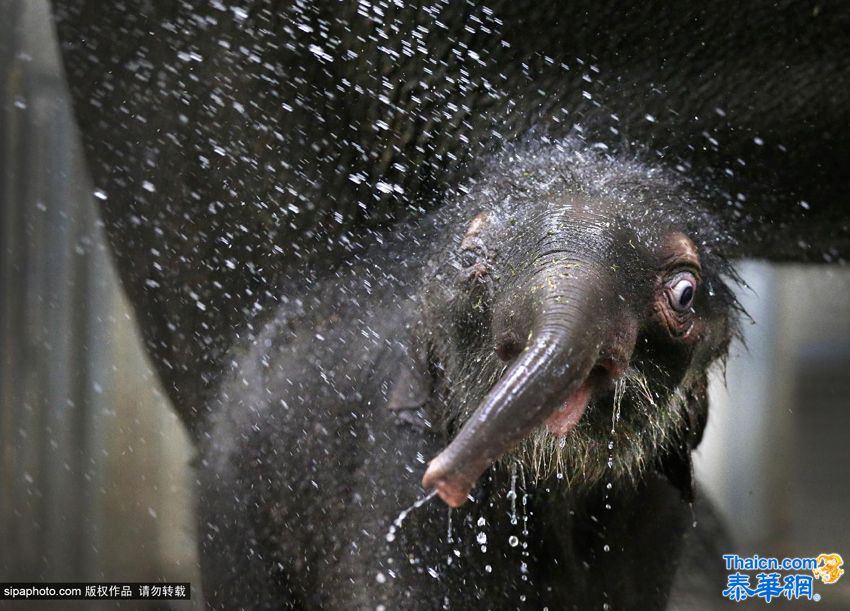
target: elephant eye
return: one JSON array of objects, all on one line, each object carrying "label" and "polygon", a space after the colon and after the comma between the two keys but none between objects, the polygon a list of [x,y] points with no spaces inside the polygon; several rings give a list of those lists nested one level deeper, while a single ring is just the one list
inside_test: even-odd
[{"label": "elephant eye", "polygon": [[676,311],[683,312],[688,310],[692,306],[694,299],[697,286],[697,281],[695,276],[689,272],[681,272],[673,277],[668,283],[668,293],[670,304]]}]

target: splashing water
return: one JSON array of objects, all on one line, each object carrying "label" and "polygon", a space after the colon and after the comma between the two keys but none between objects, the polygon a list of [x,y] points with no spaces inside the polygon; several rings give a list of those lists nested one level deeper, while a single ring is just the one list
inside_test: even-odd
[{"label": "splashing water", "polygon": [[406,509],[402,510],[393,522],[385,536],[386,542],[393,542],[395,539],[395,534],[398,528],[400,528],[402,524],[410,512],[420,507],[436,496],[437,492],[435,489],[424,497],[419,499]]},{"label": "splashing water", "polygon": [[516,500],[517,464],[515,461],[511,466],[511,487],[507,497],[510,499],[511,505],[510,522],[513,526],[517,524]]},{"label": "splashing water", "polygon": [[521,502],[522,520],[523,527],[521,533],[525,539],[528,535],[528,516],[527,505],[529,496],[527,491],[528,487],[526,480],[525,471],[521,464],[520,467],[520,475],[523,494]]},{"label": "splashing water", "polygon": [[612,412],[611,434],[615,434],[616,424],[620,418],[622,400],[625,394],[626,386],[627,382],[625,378],[619,378],[615,384],[614,399],[614,408]]}]

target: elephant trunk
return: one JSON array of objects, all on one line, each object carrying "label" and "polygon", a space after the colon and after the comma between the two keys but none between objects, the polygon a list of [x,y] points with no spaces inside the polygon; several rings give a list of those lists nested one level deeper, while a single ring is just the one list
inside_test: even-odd
[{"label": "elephant trunk", "polygon": [[471,416],[451,443],[431,461],[421,484],[427,489],[436,488],[442,499],[454,508],[465,502],[474,483],[489,466],[535,428],[549,419],[550,429],[564,435],[578,422],[590,396],[589,375],[598,358],[605,331],[601,323],[606,317],[599,312],[599,303],[605,303],[599,273],[585,273],[577,277],[560,273],[544,278],[542,295],[532,306],[532,336],[528,345]]}]

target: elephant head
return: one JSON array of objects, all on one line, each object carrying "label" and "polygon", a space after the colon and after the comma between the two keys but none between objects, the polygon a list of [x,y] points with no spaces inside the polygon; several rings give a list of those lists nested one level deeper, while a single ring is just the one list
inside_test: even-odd
[{"label": "elephant head", "polygon": [[667,448],[687,454],[699,438],[705,418],[705,375],[710,364],[725,353],[734,330],[735,301],[722,279],[731,273],[721,256],[723,231],[710,216],[701,212],[699,200],[681,178],[633,160],[581,153],[563,144],[505,154],[474,183],[464,188],[446,226],[464,227],[428,274],[424,320],[432,367],[447,382],[434,410],[452,442],[429,464],[422,486],[435,489],[449,506],[462,505],[480,475],[505,454],[518,458],[538,474],[556,472],[574,487],[593,485],[607,476],[635,478]]}]

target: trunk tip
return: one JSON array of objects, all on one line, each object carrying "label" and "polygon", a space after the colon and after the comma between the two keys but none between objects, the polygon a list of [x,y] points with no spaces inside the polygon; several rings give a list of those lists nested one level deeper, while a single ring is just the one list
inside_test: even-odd
[{"label": "trunk tip", "polygon": [[440,455],[431,461],[422,480],[422,486],[427,490],[435,490],[440,498],[448,505],[453,508],[459,507],[465,503],[477,478],[471,480],[457,473],[447,473]]}]

